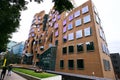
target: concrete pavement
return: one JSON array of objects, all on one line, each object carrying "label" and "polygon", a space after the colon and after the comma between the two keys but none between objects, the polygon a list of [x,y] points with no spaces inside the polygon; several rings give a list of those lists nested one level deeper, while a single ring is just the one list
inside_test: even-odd
[{"label": "concrete pavement", "polygon": [[[28,80],[24,78],[13,72],[12,72],[11,76],[7,76],[7,71],[4,79],[5,80]],[[0,72],[1,74],[1,69]]]}]

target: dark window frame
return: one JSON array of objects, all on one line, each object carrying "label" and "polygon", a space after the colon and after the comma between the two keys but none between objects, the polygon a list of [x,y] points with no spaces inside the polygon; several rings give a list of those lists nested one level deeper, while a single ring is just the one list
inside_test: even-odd
[{"label": "dark window frame", "polygon": [[73,53],[74,51],[74,47],[75,46],[72,45],[68,46],[68,51],[69,53]]},{"label": "dark window frame", "polygon": [[84,68],[84,59],[77,59],[77,69],[83,70]]},{"label": "dark window frame", "polygon": [[[89,51],[94,51],[95,49],[94,42],[92,41],[90,42],[86,42],[86,50]],[[89,43],[89,44],[88,45],[88,43]]]},{"label": "dark window frame", "polygon": [[74,70],[74,60],[68,60],[68,68],[72,70],[73,68]]},{"label": "dark window frame", "polygon": [[[62,50],[62,52],[63,54],[67,54],[67,47],[63,47]],[[66,49],[65,51],[63,50]]]},{"label": "dark window frame", "polygon": [[[84,50],[84,44],[82,43],[78,44],[77,45],[77,52],[83,52]],[[78,49],[78,47],[79,47],[79,48]]]},{"label": "dark window frame", "polygon": [[63,69],[64,67],[64,60],[60,60],[60,68]]}]

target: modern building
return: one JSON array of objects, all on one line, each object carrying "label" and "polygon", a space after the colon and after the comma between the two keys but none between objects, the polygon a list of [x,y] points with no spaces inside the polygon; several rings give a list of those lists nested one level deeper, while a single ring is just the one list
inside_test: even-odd
[{"label": "modern building", "polygon": [[115,74],[116,78],[119,78],[120,80],[120,54],[118,53],[111,53],[110,55],[112,62]]},{"label": "modern building", "polygon": [[11,47],[11,53],[16,54],[22,55],[24,47],[25,42],[24,44],[24,42],[20,42],[15,45]]},{"label": "modern building", "polygon": [[9,51],[10,53],[12,46],[13,46],[17,44],[18,43],[14,41],[10,41],[7,45],[7,51]]},{"label": "modern building", "polygon": [[91,76],[93,75],[98,77],[109,78],[114,80],[115,78],[113,69],[106,40],[105,36],[98,13],[94,5],[91,0],[88,0],[88,1],[76,8],[68,12],[64,12],[60,14],[58,12],[53,9],[47,14],[46,15],[44,11],[42,11],[34,16],[30,30],[28,40],[26,40],[25,45],[25,53],[33,55],[34,56],[29,56],[28,59],[32,58],[31,63],[31,64],[41,66],[45,69],[50,70],[54,70],[60,72],[79,74]]}]

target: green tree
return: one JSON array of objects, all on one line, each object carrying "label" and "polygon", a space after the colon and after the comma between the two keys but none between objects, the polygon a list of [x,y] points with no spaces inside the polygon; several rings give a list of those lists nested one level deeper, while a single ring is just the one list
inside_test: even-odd
[{"label": "green tree", "polygon": [[21,56],[18,54],[7,53],[4,58],[6,58],[7,59],[6,64],[6,65],[13,64],[17,64],[15,63],[20,64],[21,62]]},{"label": "green tree", "polygon": [[[0,52],[4,51],[6,50],[6,46],[9,41],[10,37],[11,39],[11,35],[14,31],[15,33],[19,27],[19,25],[21,13],[22,10],[26,10],[27,8],[26,6],[28,2],[24,0],[0,0]],[[71,10],[73,7],[72,2],[71,4],[70,0],[52,0],[52,1],[54,4],[54,9],[61,13],[64,11]],[[40,3],[44,1],[45,0],[34,0],[36,2]],[[31,0],[29,0],[31,1],[33,0]]]}]

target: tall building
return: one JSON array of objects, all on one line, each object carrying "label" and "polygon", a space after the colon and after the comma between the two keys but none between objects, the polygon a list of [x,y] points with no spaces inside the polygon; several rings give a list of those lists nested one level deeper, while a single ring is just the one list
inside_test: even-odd
[{"label": "tall building", "polygon": [[78,74],[87,75],[91,76],[92,75],[99,77],[109,78],[113,79],[115,78],[113,69],[112,64],[110,58],[109,52],[106,41],[105,36],[98,13],[94,5],[91,0],[89,0],[86,2],[78,7],[73,9],[73,10],[68,12],[64,12],[60,14],[56,11],[53,9],[47,14],[46,15],[44,11],[42,11],[34,16],[29,34],[28,41],[27,39],[25,45],[26,43],[25,50],[26,54],[29,53],[28,59],[33,59],[31,60],[26,60],[28,61],[32,61],[31,64],[41,66],[45,69],[50,70],[54,70],[60,72],[64,72]]},{"label": "tall building", "polygon": [[110,55],[112,62],[115,74],[116,78],[119,78],[120,80],[120,57],[119,53],[111,53]]},{"label": "tall building", "polygon": [[11,47],[11,53],[16,54],[22,55],[24,47],[24,42],[20,42],[15,45]]},{"label": "tall building", "polygon": [[14,41],[10,41],[7,45],[7,51],[11,52],[12,45],[13,46],[17,44],[18,43]]}]

